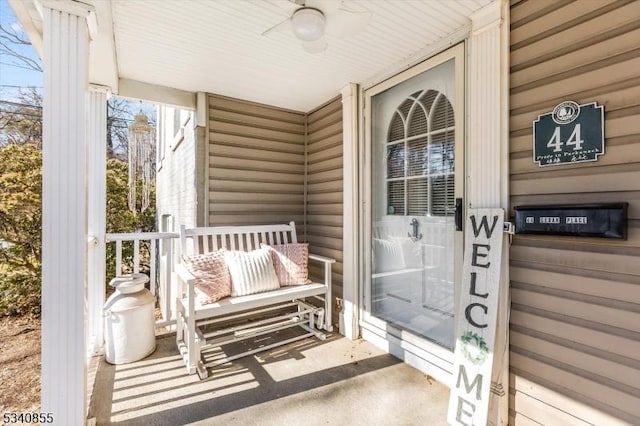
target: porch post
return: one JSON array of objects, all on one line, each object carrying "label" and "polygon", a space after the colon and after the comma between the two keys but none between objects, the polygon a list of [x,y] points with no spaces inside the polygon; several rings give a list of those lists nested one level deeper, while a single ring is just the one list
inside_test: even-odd
[{"label": "porch post", "polygon": [[86,118],[89,32],[88,21],[93,7],[74,1],[58,1],[44,0],[42,4],[44,81],[43,115],[42,278],[42,411],[52,413],[56,425],[80,425],[85,423],[86,397],[85,295],[85,282],[87,239],[86,158]]},{"label": "porch post", "polygon": [[[471,15],[472,27],[469,41],[468,118],[468,208],[502,208],[508,211],[508,115],[509,111],[508,98],[508,68],[509,56],[508,39],[509,23],[508,1],[500,0],[484,7]],[[509,322],[509,260],[508,256],[509,246],[506,240],[503,245],[502,268],[500,280],[496,335],[493,359],[493,366],[488,421],[488,425],[508,425],[509,378],[509,357],[508,344]]]},{"label": "porch post", "polygon": [[105,300],[106,258],[106,244],[105,239],[106,223],[106,106],[109,91],[106,87],[92,86],[89,92],[87,156],[87,172],[88,234],[89,238],[87,282],[88,346],[89,355],[95,355],[100,353],[103,347],[103,331],[102,310]]},{"label": "porch post", "polygon": [[358,261],[357,250],[358,246],[357,231],[358,204],[357,200],[358,174],[358,159],[357,155],[358,139],[358,84],[350,83],[341,90],[343,110],[343,233],[343,304],[340,316],[341,333],[351,340],[357,339],[359,335],[358,314],[359,305],[358,300]]}]

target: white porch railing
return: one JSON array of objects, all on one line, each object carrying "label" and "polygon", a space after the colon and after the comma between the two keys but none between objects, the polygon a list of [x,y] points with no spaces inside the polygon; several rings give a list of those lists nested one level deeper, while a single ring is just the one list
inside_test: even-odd
[{"label": "white porch railing", "polygon": [[[115,243],[115,271],[108,271],[109,276],[114,272],[116,276],[129,273],[139,273],[143,266],[149,268],[148,273],[150,280],[150,290],[157,298],[157,303],[161,312],[161,319],[156,321],[156,327],[163,327],[175,324],[175,308],[174,304],[175,290],[172,277],[174,262],[174,240],[179,238],[179,234],[163,232],[158,233],[150,232],[139,232],[135,233],[109,233],[105,235],[106,244]],[[127,263],[128,258],[123,258],[123,246],[125,250],[129,244],[132,249],[131,254],[131,265]],[[148,249],[148,257],[141,253],[141,246]],[[148,261],[148,265],[142,263]]]}]

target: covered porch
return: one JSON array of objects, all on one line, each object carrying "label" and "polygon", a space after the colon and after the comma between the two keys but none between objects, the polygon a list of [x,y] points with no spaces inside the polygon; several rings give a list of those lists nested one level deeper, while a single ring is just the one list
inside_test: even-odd
[{"label": "covered porch", "polygon": [[[384,414],[385,424],[440,424],[445,422],[448,387],[453,384],[451,350],[439,348],[431,353],[407,346],[391,334],[369,332],[369,339],[407,364],[360,340],[367,268],[364,192],[366,187],[364,91],[456,45],[464,52],[464,66],[457,71],[465,82],[466,140],[483,142],[469,145],[467,190],[469,207],[505,205],[507,186],[502,159],[505,155],[505,62],[507,2],[501,0],[411,1],[402,2],[309,0],[223,1],[141,1],[9,0],[45,63],[44,125],[42,411],[54,412],[58,424],[106,423],[143,424],[177,424],[215,421],[245,424],[286,423],[285,418],[313,418],[312,423],[357,424],[378,423]],[[156,166],[165,176],[163,195],[176,213],[159,215],[157,239],[172,240],[179,225],[198,226],[254,216],[270,223],[297,221],[311,247],[337,259],[334,281],[337,332],[324,342],[307,340],[232,363],[224,372],[205,381],[186,375],[172,337],[158,337],[158,349],[151,357],[135,364],[113,367],[94,359],[103,352],[102,307],[104,303],[105,247],[111,240],[105,232],[105,100],[112,94],[162,104],[159,120],[161,151]],[[303,5],[326,11],[325,49],[312,54],[288,28],[291,15]],[[508,417],[507,354],[497,361],[492,417],[497,425]],[[171,264],[176,258],[173,253],[159,263],[159,297],[163,297],[163,326],[171,326]],[[356,34],[330,32],[336,12],[344,6],[346,15],[367,13],[366,24]],[[502,289],[496,352],[504,354],[507,342],[506,289]],[[269,184],[267,201],[254,201],[242,190],[258,183]],[[212,141],[221,133],[231,137],[218,152]],[[239,134],[238,127],[256,127],[247,134]],[[274,176],[283,163],[285,178]],[[232,183],[223,190],[213,184]]]},{"label": "covered porch", "polygon": [[[334,332],[325,342],[310,338],[236,361],[216,369],[208,379],[201,381],[196,375],[184,375],[184,364],[176,348],[173,334],[158,336],[156,352],[142,361],[116,366],[98,360],[94,391],[89,408],[89,418],[95,419],[96,424],[150,425],[209,424],[240,425],[334,424],[365,425],[369,424],[445,425],[449,392],[445,386],[363,340],[352,341]],[[229,353],[238,348],[227,348]]]}]

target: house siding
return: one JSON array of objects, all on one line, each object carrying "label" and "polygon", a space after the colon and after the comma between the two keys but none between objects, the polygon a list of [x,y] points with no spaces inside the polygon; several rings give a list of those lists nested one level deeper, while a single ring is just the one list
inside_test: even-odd
[{"label": "house siding", "polygon": [[[156,194],[157,216],[160,223],[158,229],[164,232],[177,232],[181,224],[188,226],[196,226],[196,193],[195,189],[196,175],[196,135],[193,123],[193,113],[189,111],[182,111],[183,117],[188,117],[180,123],[182,130],[173,126],[175,109],[168,107],[158,107],[158,127],[165,132],[158,135],[158,145],[162,151],[158,153],[157,163],[159,167],[156,178]],[[162,223],[162,218],[170,216],[169,230],[163,228],[167,225]],[[175,135],[183,131],[183,139],[179,140]]]},{"label": "house siding", "polygon": [[[343,290],[343,155],[342,102],[340,98],[335,98],[324,105],[309,113],[307,124],[306,171],[306,236],[311,252],[336,259],[336,263],[332,265],[332,289],[334,298],[342,298]],[[321,278],[323,271],[321,265],[312,264],[309,269],[312,276]],[[338,310],[333,307],[334,323],[338,322]]]},{"label": "house siding", "polygon": [[[208,181],[209,226],[284,223],[295,220],[299,242],[309,242],[310,252],[337,259],[332,271],[332,283],[334,298],[342,298],[342,256],[343,250],[342,227],[342,104],[340,98],[336,98],[308,113],[301,113],[209,94],[208,149],[209,176]],[[323,268],[311,262],[310,273],[314,279],[323,279]],[[334,309],[333,323],[338,323],[338,310]]]},{"label": "house siding", "polygon": [[210,226],[264,224],[296,222],[298,234],[302,235],[304,220],[305,126],[305,114],[239,100],[209,95],[208,139],[209,147],[208,167],[209,171],[208,217]]},{"label": "house siding", "polygon": [[[640,203],[640,6],[640,2],[621,0],[583,0],[579,1],[524,0],[511,2],[510,63],[510,206],[578,203],[629,202],[627,241],[603,239],[515,235],[510,251],[511,309],[510,330],[510,424],[564,424],[587,425],[640,424]],[[550,111],[563,100],[572,100],[582,104],[595,101],[605,107],[605,153],[596,162],[540,168],[532,160],[532,123],[539,115]]]}]

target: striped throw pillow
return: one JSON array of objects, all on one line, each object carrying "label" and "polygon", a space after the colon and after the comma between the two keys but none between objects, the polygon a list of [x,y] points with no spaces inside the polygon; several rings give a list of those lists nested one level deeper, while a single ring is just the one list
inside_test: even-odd
[{"label": "striped throw pillow", "polygon": [[232,281],[232,296],[241,296],[273,290],[280,288],[274,268],[269,248],[261,248],[250,252],[238,251],[225,251],[225,257]]},{"label": "striped throw pillow", "polygon": [[231,279],[225,258],[225,249],[216,251],[200,255],[187,256],[183,256],[183,262],[186,267],[195,276],[195,291],[197,299],[200,304],[206,304],[215,302],[223,298],[231,295]]},{"label": "striped throw pillow", "polygon": [[[280,286],[288,286],[303,285],[311,283],[308,274],[308,243],[291,243],[271,246],[271,253],[276,274],[279,280]],[[269,247],[264,244],[263,247]]]}]

